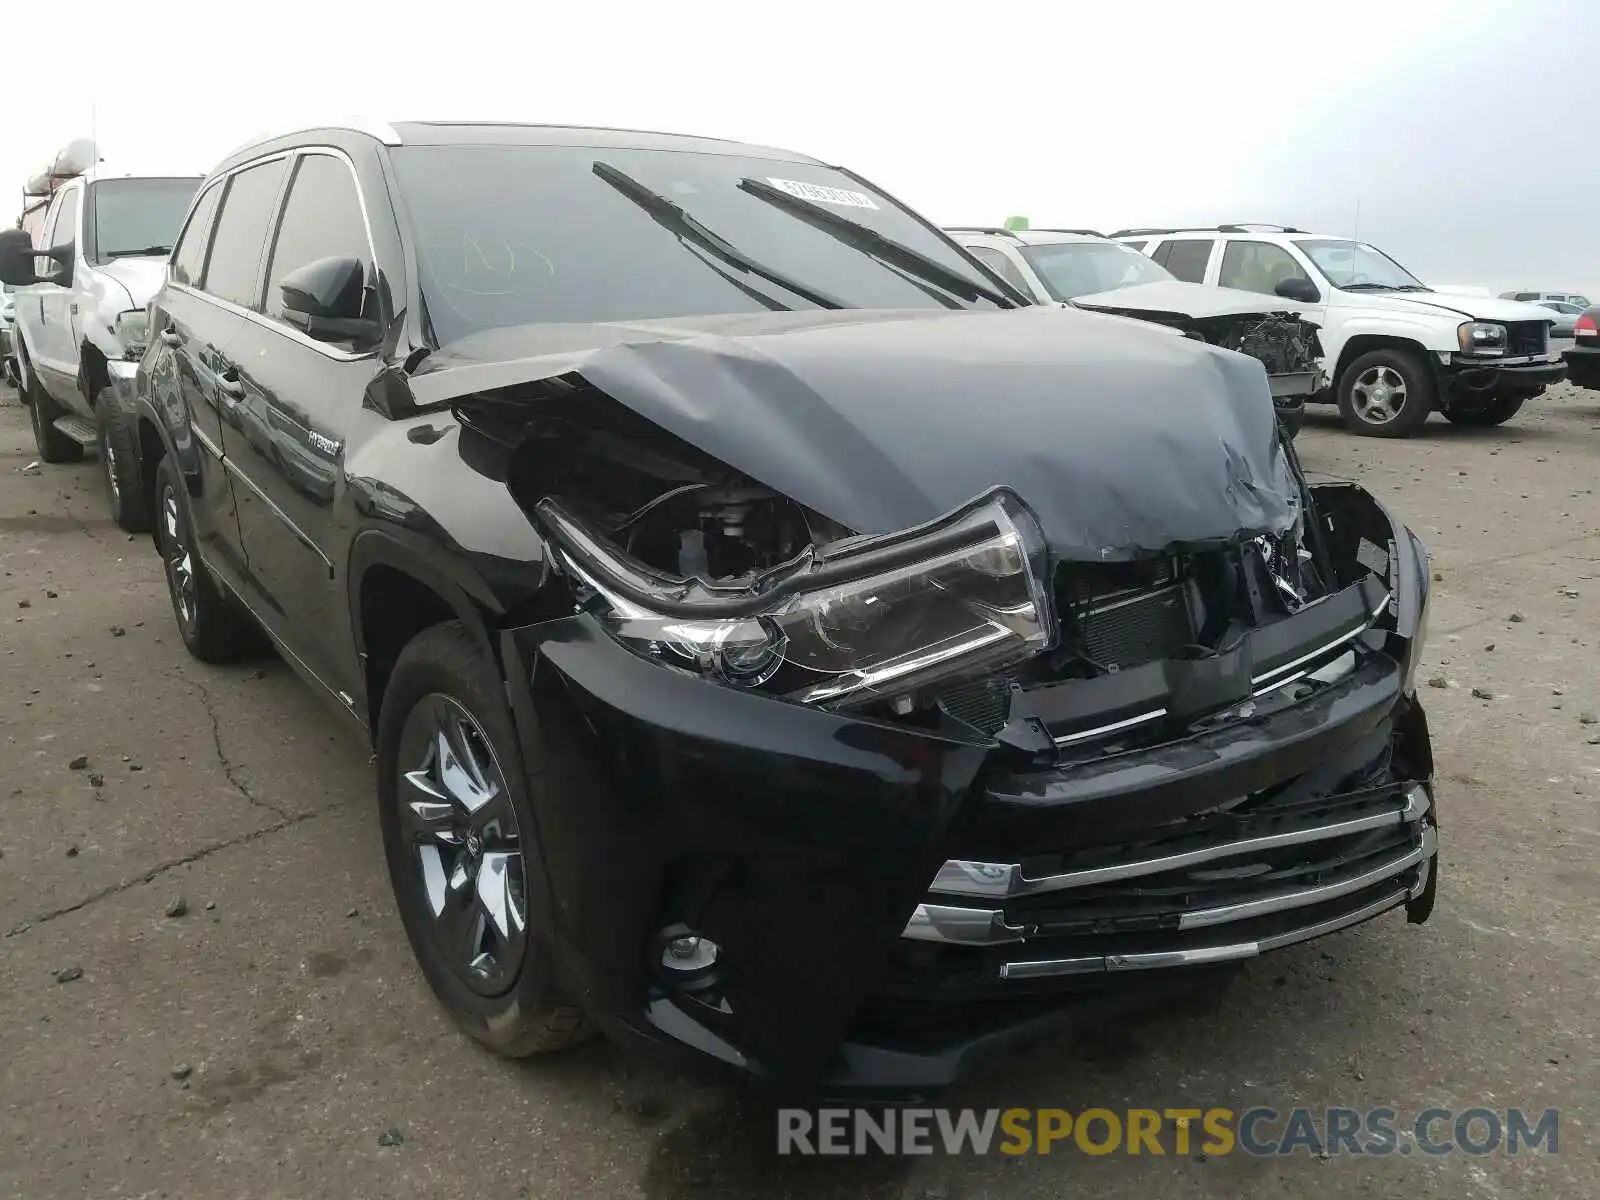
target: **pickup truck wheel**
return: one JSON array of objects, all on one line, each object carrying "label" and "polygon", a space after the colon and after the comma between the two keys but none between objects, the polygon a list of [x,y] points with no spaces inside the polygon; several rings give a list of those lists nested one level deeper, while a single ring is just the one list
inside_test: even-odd
[{"label": "pickup truck wheel", "polygon": [[583,1012],[565,1001],[554,984],[548,935],[540,916],[540,861],[529,797],[531,780],[524,776],[499,673],[457,621],[421,632],[400,654],[383,697],[377,737],[378,801],[386,858],[399,912],[420,967],[441,1004],[467,1033],[503,1056],[520,1057],[557,1050],[582,1039],[589,1032]]},{"label": "pickup truck wheel", "polygon": [[1445,415],[1450,422],[1467,427],[1491,427],[1501,425],[1518,414],[1528,397],[1517,395],[1500,395],[1492,397],[1483,404],[1467,407],[1456,405],[1446,410]]},{"label": "pickup truck wheel", "polygon": [[1338,404],[1347,428],[1358,435],[1389,438],[1407,437],[1425,422],[1434,402],[1435,383],[1426,366],[1417,355],[1404,349],[1382,348],[1356,357],[1341,374],[1338,390]]},{"label": "pickup truck wheel", "polygon": [[47,394],[38,380],[36,371],[30,363],[22,396],[29,409],[38,454],[44,462],[55,464],[82,461],[83,447],[76,441],[54,427],[54,422],[66,414],[66,410]]},{"label": "pickup truck wheel", "polygon": [[196,551],[187,490],[170,456],[160,460],[156,475],[156,541],[163,563],[174,612],[186,650],[201,661],[218,665],[257,656],[266,649],[264,635],[249,614],[233,601],[211,577]]},{"label": "pickup truck wheel", "polygon": [[141,533],[149,530],[149,515],[144,504],[139,461],[130,432],[108,391],[102,391],[96,402],[97,443],[109,511],[114,522],[126,532]]}]

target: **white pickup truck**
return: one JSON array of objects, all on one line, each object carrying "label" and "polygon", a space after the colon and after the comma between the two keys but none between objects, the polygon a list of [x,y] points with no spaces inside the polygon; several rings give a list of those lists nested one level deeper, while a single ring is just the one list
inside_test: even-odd
[{"label": "white pickup truck", "polygon": [[1429,288],[1375,246],[1343,237],[1311,233],[1286,226],[1232,224],[1206,228],[1126,229],[1110,236],[1145,253],[1180,280],[1261,292],[1300,302],[1305,316],[1316,322],[1332,388],[1318,399],[1337,403],[1347,426],[1357,434],[1399,438],[1415,432],[1435,409],[1460,426],[1495,426],[1512,418],[1526,402],[1566,376],[1560,346],[1551,347],[1550,329],[1558,314],[1532,304]]},{"label": "white pickup truck", "polygon": [[137,462],[122,417],[131,410],[133,377],[146,343],[146,304],[164,281],[167,257],[201,178],[119,174],[105,169],[92,143],[82,138],[68,145],[25,189],[25,217],[20,229],[6,232],[0,259],[0,280],[11,287],[14,369],[19,392],[30,409],[39,457],[51,463],[76,461],[98,444],[112,516],[127,530],[139,526],[144,509],[138,502]]}]

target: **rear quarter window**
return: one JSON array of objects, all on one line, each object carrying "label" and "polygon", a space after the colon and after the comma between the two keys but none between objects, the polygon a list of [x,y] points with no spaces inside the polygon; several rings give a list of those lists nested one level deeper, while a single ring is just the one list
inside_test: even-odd
[{"label": "rear quarter window", "polygon": [[1178,280],[1194,283],[1203,283],[1214,243],[1214,239],[1173,239],[1165,244],[1166,259],[1160,263]]},{"label": "rear quarter window", "polygon": [[219,183],[206,189],[200,197],[174,251],[170,269],[173,282],[188,285],[196,284],[203,275],[207,247],[222,187]]}]

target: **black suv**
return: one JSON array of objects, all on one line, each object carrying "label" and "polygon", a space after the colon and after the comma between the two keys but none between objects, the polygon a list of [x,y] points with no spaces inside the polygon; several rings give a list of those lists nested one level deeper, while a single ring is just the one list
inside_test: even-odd
[{"label": "black suv", "polygon": [[818,1090],[942,1085],[978,1054],[1044,1028],[1159,998],[1206,972],[1400,908],[1421,922],[1434,902],[1436,829],[1429,733],[1413,687],[1429,598],[1424,547],[1359,487],[1307,485],[1255,360],[1117,317],[1029,306],[937,229],[862,178],[796,154],[714,140],[605,130],[421,123],[305,131],[236,151],[201,186],[155,304],[138,384],[141,471],[183,641],[203,661],[236,658],[269,637],[302,676],[374,739],[383,841],[402,919],[429,984],[468,1032],[507,1055],[555,1049],[591,1027],[691,1051],[749,1075]]}]

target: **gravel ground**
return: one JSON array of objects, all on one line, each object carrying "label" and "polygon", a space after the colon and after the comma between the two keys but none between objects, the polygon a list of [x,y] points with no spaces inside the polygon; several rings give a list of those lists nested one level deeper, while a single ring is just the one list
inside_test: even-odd
[{"label": "gravel ground", "polygon": [[281,663],[206,669],[181,651],[155,556],[108,523],[94,464],[24,470],[35,457],[25,411],[0,391],[0,762],[5,766],[0,824],[0,1195],[23,1197],[693,1197],[963,1200],[1090,1193],[1110,1197],[1593,1197],[1600,1005],[1594,982],[1600,903],[1600,742],[1596,615],[1600,615],[1600,394],[1559,388],[1502,431],[1459,430],[1436,419],[1407,443],[1353,439],[1320,417],[1301,438],[1309,471],[1358,478],[1397,507],[1433,547],[1437,578],[1423,693],[1434,725],[1443,826],[1440,904],[1429,925],[1409,928],[1398,915],[1253,963],[1226,991],[1084,1042],[1047,1045],[972,1082],[958,1100],[976,1106],[1341,1106],[1561,1108],[1559,1155],[1280,1159],[1104,1156],[778,1160],[772,1113],[742,1093],[681,1078],[597,1043],[534,1065],[498,1062],[455,1033],[428,995],[393,912],[377,837],[368,747],[339,725]]}]

